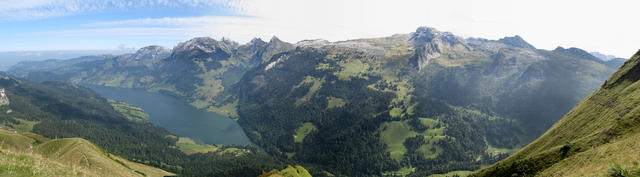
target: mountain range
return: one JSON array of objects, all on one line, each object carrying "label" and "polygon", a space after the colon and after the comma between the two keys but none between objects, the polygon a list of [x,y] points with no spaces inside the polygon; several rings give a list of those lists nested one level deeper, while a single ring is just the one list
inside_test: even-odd
[{"label": "mountain range", "polygon": [[618,57],[611,55],[601,54],[603,53],[597,52],[590,52],[590,54],[604,61],[607,61],[612,60],[618,58]]},{"label": "mountain range", "polygon": [[423,176],[446,173],[452,171],[473,171],[502,159],[537,138],[581,100],[599,87],[625,60],[604,61],[582,49],[559,47],[553,50],[537,49],[519,36],[492,40],[477,38],[464,38],[428,27],[420,27],[415,32],[384,37],[333,42],[322,40],[306,40],[293,44],[282,41],[275,37],[266,42],[258,38],[242,45],[227,39],[217,40],[205,37],[195,38],[179,44],[172,49],[156,46],[144,47],[135,53],[111,57],[92,56],[69,60],[51,60],[40,62],[24,62],[14,66],[8,72],[13,75],[32,81],[61,81],[70,83],[144,89],[182,98],[196,107],[228,116],[237,120],[250,139],[279,161],[295,162],[339,176],[373,176],[396,175]]}]

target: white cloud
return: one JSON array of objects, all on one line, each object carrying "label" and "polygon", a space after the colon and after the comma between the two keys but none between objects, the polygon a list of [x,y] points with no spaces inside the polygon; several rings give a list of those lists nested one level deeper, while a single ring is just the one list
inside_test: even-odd
[{"label": "white cloud", "polygon": [[185,28],[173,27],[169,28],[163,27],[116,27],[114,28],[83,29],[75,30],[52,31],[46,32],[38,32],[30,33],[25,36],[30,37],[51,36],[62,37],[71,37],[90,38],[98,36],[101,37],[143,37],[157,37],[173,39],[183,39],[190,36],[197,36],[197,34],[205,33],[204,29],[192,28]]},{"label": "white cloud", "polygon": [[[465,37],[481,37],[491,39],[496,39],[506,36],[520,35],[537,48],[552,49],[558,46],[582,48],[586,50],[627,57],[634,53],[640,46],[640,24],[636,23],[637,17],[635,8],[640,7],[640,2],[617,0],[606,1],[586,0],[566,0],[562,1],[552,0],[487,0],[483,1],[471,0],[449,0],[445,1],[435,0],[396,0],[392,1],[378,0],[201,0],[181,0],[177,1],[149,0],[144,2],[159,4],[172,2],[205,5],[218,4],[229,8],[245,17],[234,16],[230,17],[209,16],[178,18],[139,19],[123,21],[97,22],[83,26],[93,30],[82,30],[81,34],[101,34],[126,35],[134,34],[145,35],[155,34],[176,37],[210,36],[216,38],[225,36],[244,43],[254,37],[269,39],[273,34],[286,41],[293,42],[305,39],[323,38],[332,41],[360,38],[389,36],[395,33],[408,33],[413,31],[419,26],[430,26]],[[142,5],[143,0],[135,1]],[[112,0],[119,3],[125,1]]]},{"label": "white cloud", "polygon": [[0,3],[0,21],[18,21],[38,19],[42,19],[81,14],[89,12],[97,12],[108,9],[125,9],[148,8],[184,8],[193,7],[197,8],[204,7],[216,7],[220,6],[225,7],[233,7],[233,1],[221,0],[3,0]]},{"label": "white cloud", "polygon": [[54,0],[3,0],[1,4],[0,5],[0,10],[17,9],[31,8],[34,7],[45,5],[50,3]]},{"label": "white cloud", "polygon": [[[592,51],[599,51],[624,57],[630,56],[640,48],[640,25],[637,21],[637,9],[640,5],[640,1],[616,0],[609,1],[591,0],[526,0],[449,0],[445,1],[437,0],[396,0],[392,1],[376,0],[328,0],[318,1],[276,0],[265,1],[257,0],[247,0],[240,3],[245,14],[263,18],[259,22],[264,24],[250,23],[234,24],[229,31],[223,27],[212,28],[223,34],[242,37],[236,30],[239,26],[253,27],[262,33],[277,35],[285,40],[295,41],[307,38],[323,38],[331,40],[341,40],[353,38],[385,36],[395,33],[409,33],[419,26],[431,26],[467,37],[481,37],[494,39],[519,34],[538,48],[552,49],[558,46],[577,47]],[[255,33],[245,35],[260,35]]]}]

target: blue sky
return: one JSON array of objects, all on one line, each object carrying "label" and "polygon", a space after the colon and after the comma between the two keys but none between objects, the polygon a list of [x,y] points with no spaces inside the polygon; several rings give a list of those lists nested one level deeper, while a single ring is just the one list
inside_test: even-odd
[{"label": "blue sky", "polygon": [[37,0],[33,1],[9,0],[10,2],[0,4],[0,38],[4,40],[0,47],[0,51],[43,50],[109,49],[116,49],[120,47],[134,47],[138,48],[153,44],[168,46],[172,46],[181,41],[186,40],[197,35],[166,25],[139,25],[132,27],[112,25],[108,26],[100,25],[94,23],[142,19],[151,19],[171,17],[176,18],[184,18],[204,16],[241,16],[224,1],[209,1],[187,0],[178,1],[156,0],[135,0],[131,1],[109,0],[80,1],[68,0]]},{"label": "blue sky", "polygon": [[410,33],[420,26],[429,26],[465,37],[480,37],[490,39],[498,39],[505,36],[519,35],[538,48],[553,49],[558,46],[577,47],[590,51],[596,51],[628,58],[640,48],[640,24],[636,23],[638,2],[626,0],[603,1],[599,0],[483,0],[316,0],[0,0],[0,51],[58,50],[118,49],[118,47],[137,48],[152,45],[173,46],[192,37],[205,36],[216,38],[227,37],[242,43],[257,37],[267,40],[275,35],[288,42],[319,38],[335,41],[362,38],[387,36],[397,33]]}]

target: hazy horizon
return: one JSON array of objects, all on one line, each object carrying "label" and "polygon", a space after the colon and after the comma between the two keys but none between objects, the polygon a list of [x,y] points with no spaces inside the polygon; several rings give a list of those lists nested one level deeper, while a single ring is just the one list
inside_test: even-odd
[{"label": "hazy horizon", "polygon": [[187,0],[177,1],[155,0],[135,0],[131,1],[117,0],[80,1],[68,0],[11,0],[0,5],[0,25],[5,26],[0,31],[0,35],[5,41],[0,47],[0,51],[81,50],[95,50],[116,49],[120,46],[138,48],[150,45],[158,45],[170,47],[194,37],[208,36],[217,39],[224,37],[243,43],[256,37],[268,40],[272,35],[291,43],[307,39],[325,39],[331,41],[338,41],[361,38],[382,37],[402,33],[410,33],[420,26],[433,27],[441,31],[448,31],[463,37],[475,37],[495,40],[507,36],[519,35],[537,48],[551,50],[557,47],[575,47],[590,51],[626,58],[635,53],[640,36],[634,33],[640,29],[640,25],[633,23],[633,8],[640,5],[635,1],[611,3],[599,1],[520,1],[496,0],[479,2],[463,0],[441,2],[404,0],[400,1],[305,1],[283,0],[270,1],[250,0]]}]

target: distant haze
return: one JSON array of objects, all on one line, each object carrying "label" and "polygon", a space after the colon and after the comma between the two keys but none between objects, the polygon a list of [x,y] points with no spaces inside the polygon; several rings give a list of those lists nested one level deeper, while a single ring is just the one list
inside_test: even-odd
[{"label": "distant haze", "polygon": [[132,49],[128,49],[124,50],[74,50],[52,51],[29,51],[7,52],[0,52],[0,71],[6,71],[10,67],[22,61],[34,61],[52,59],[69,59],[78,57],[82,56],[95,55],[102,55],[107,54],[114,55],[118,55],[126,53],[132,53],[135,51]]},{"label": "distant haze", "polygon": [[601,54],[603,53],[597,52],[590,52],[590,54],[604,61],[608,61],[618,57],[611,55]]}]

